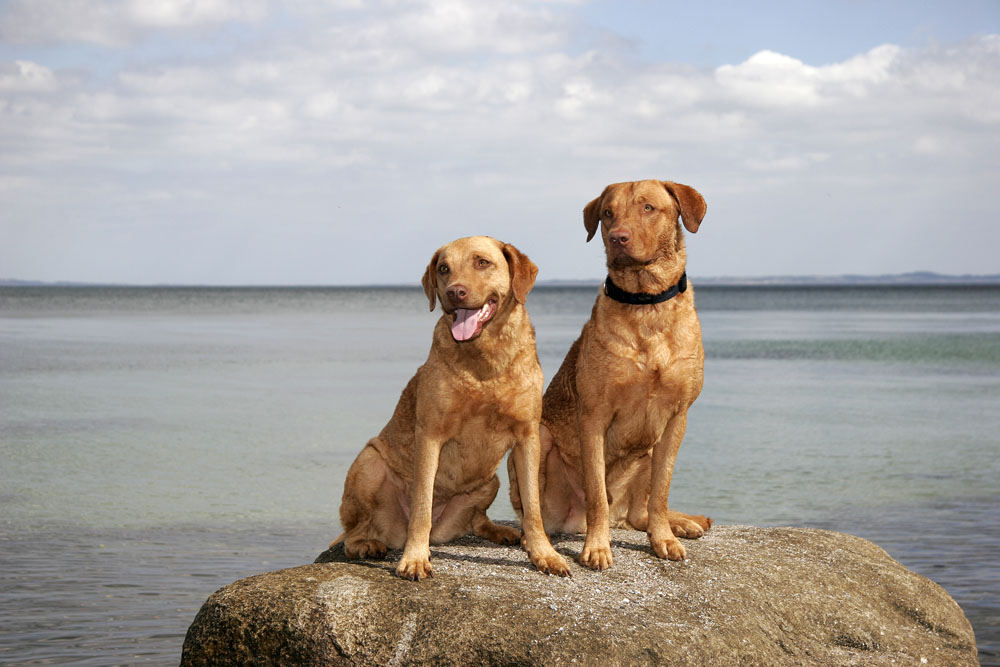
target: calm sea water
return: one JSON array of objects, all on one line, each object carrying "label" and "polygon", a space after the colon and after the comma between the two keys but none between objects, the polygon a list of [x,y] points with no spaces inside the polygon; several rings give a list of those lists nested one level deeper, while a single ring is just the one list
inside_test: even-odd
[{"label": "calm sea water", "polygon": [[[243,576],[311,562],[338,532],[337,511],[346,469],[363,444],[385,424],[406,381],[426,356],[435,314],[418,288],[335,289],[93,288],[0,287],[0,664],[177,664],[186,628],[209,593]],[[812,526],[848,532],[872,539],[903,563],[943,585],[960,603],[975,627],[983,665],[1000,664],[1000,400],[1000,286],[961,287],[697,288],[707,354],[705,389],[692,410],[671,493],[672,506],[710,515],[721,523]],[[595,288],[537,288],[528,298],[543,368],[550,378],[591,310]],[[494,518],[513,518],[504,488],[492,511]]]}]

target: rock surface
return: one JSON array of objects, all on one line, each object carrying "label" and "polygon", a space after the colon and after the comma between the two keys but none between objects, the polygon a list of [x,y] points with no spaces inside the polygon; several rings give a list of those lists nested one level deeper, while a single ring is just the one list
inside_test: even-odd
[{"label": "rock surface", "polygon": [[[941,587],[905,568],[872,543],[853,536],[811,529],[714,526],[701,540],[685,541],[688,557],[684,562],[661,561],[652,554],[643,532],[611,531],[615,567],[599,574],[571,562],[572,578],[547,577],[534,570],[520,547],[500,547],[471,536],[449,545],[432,547],[433,578],[415,584],[393,575],[399,552],[390,552],[387,561],[345,561],[342,549],[323,552],[315,564],[249,577],[220,589],[206,601],[187,633],[181,665],[317,665],[490,664],[549,665],[572,664],[634,665],[978,665],[973,629],[959,607]],[[555,536],[552,544],[572,562],[582,547],[582,535]]]}]

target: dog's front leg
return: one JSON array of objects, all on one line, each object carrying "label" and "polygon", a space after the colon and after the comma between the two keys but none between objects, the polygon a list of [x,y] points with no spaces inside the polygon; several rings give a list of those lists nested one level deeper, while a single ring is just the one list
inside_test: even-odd
[{"label": "dog's front leg", "polygon": [[579,559],[580,563],[593,569],[602,570],[610,568],[613,562],[610,545],[609,510],[605,475],[605,433],[607,429],[607,422],[599,416],[588,412],[581,406],[578,410],[581,453],[583,469],[583,478],[587,509],[587,531],[584,546]]},{"label": "dog's front leg", "polygon": [[410,516],[405,547],[396,570],[397,576],[416,581],[432,575],[429,542],[432,525],[434,483],[443,441],[427,437],[418,426],[415,444],[414,476],[410,497]]},{"label": "dog's front leg", "polygon": [[512,453],[516,477],[518,481],[522,511],[522,529],[524,533],[524,545],[530,559],[539,571],[564,576],[569,575],[569,568],[564,558],[554,550],[545,532],[541,514],[539,490],[540,444],[538,423],[523,425],[517,434],[518,438]]},{"label": "dog's front leg", "polygon": [[673,560],[684,560],[686,551],[674,534],[670,525],[668,507],[668,498],[674,464],[686,429],[686,412],[682,411],[671,419],[653,450],[650,494],[647,507],[648,511],[647,534],[652,548],[658,557]]}]

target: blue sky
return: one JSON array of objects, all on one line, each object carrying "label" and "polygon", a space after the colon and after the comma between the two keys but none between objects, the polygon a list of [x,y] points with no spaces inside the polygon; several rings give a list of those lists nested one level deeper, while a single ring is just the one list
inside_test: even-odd
[{"label": "blue sky", "polygon": [[598,279],[602,274],[601,247],[584,243],[581,210],[609,182],[646,178],[675,180],[699,188],[710,208],[700,233],[687,239],[691,277],[905,272],[998,273],[1000,153],[1000,2],[667,2],[334,0],[0,0],[0,278],[151,283],[246,284],[359,284],[416,282],[434,249],[460,235],[488,234],[516,244],[539,264],[542,279]]},{"label": "blue sky", "polygon": [[713,66],[741,62],[760,50],[766,49],[793,56],[809,65],[818,66],[842,61],[886,43],[909,47],[921,47],[936,43],[956,43],[974,36],[996,32],[1000,23],[1000,6],[993,0],[950,2],[919,0],[804,0],[797,2],[778,0],[748,2],[709,0],[702,2],[657,2],[650,0],[629,0],[622,2],[600,2],[587,4],[585,12],[588,22],[635,41],[643,59]]}]

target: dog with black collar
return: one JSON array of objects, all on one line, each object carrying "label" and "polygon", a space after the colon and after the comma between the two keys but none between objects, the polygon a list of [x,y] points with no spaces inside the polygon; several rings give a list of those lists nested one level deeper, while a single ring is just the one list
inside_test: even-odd
[{"label": "dog with black collar", "polygon": [[[660,557],[680,561],[687,554],[677,538],[698,538],[712,525],[708,517],[677,512],[668,508],[668,496],[675,460],[686,429],[687,411],[702,389],[704,355],[693,290],[686,276],[686,252],[681,224],[690,234],[698,231],[707,209],[704,199],[693,187],[672,182],[650,180],[609,185],[601,195],[586,205],[583,218],[589,241],[600,231],[606,250],[608,277],[599,292],[591,316],[544,394],[540,432],[542,452],[539,481],[543,519],[547,533],[587,533],[578,562],[599,571],[612,566],[610,526],[647,531],[652,551]],[[520,512],[517,474],[510,465],[511,497],[516,511]]]}]

